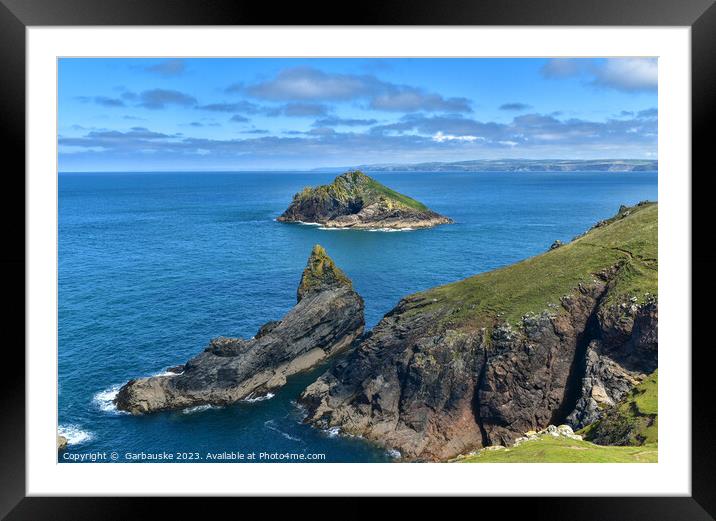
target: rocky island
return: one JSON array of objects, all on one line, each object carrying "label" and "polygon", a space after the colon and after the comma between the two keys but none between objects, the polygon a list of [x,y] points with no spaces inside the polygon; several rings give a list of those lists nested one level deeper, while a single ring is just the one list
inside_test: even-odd
[{"label": "rocky island", "polygon": [[336,177],[331,184],[314,187],[308,187],[295,195],[289,207],[276,221],[283,222],[317,223],[329,228],[380,229],[412,229],[427,228],[442,224],[453,223],[451,219],[435,212],[416,200],[392,190],[357,170],[353,170]]},{"label": "rocky island", "polygon": [[299,398],[307,411],[306,422],[321,428],[339,428],[344,434],[357,435],[401,453],[404,460],[442,461],[486,447],[511,446],[526,433],[565,423],[575,430],[597,424],[587,439],[643,443],[649,438],[638,433],[655,423],[654,416],[625,417],[623,400],[651,375],[655,375],[658,354],[657,247],[658,208],[656,203],[641,203],[633,207],[622,207],[614,217],[604,221],[570,242],[519,263],[403,298],[357,346],[350,354],[308,387]]},{"label": "rocky island", "polygon": [[271,390],[284,385],[288,376],[310,368],[326,358],[348,347],[364,332],[364,306],[362,298],[353,290],[351,281],[335,264],[320,245],[315,245],[300,281],[297,293],[297,303],[281,320],[269,322],[262,326],[252,340],[222,337],[212,340],[203,352],[183,365],[172,369],[173,374],[130,380],[119,391],[115,399],[117,408],[134,414],[202,405],[226,405],[248,397],[265,395]]}]

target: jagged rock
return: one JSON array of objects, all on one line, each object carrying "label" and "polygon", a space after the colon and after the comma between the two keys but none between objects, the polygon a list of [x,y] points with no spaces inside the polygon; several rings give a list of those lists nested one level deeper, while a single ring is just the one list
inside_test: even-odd
[{"label": "jagged rock", "polygon": [[397,310],[385,317],[348,360],[342,362],[307,388],[299,399],[309,410],[309,421],[324,428],[340,426],[344,433],[359,435],[387,446],[398,448],[405,459],[446,459],[481,443],[482,434],[473,414],[475,377],[484,360],[481,335],[448,330],[438,335],[429,335],[429,328],[437,316],[429,314],[406,317],[401,313],[411,308],[411,300],[403,300]]},{"label": "jagged rock", "polygon": [[[558,436],[576,436],[571,429],[592,415],[591,400],[612,401],[656,363],[657,339],[657,302],[652,296],[644,302],[633,293],[624,293],[624,279],[655,292],[656,205],[643,205],[624,212],[570,244],[522,263],[404,298],[346,358],[308,387],[298,400],[306,406],[306,422],[324,428],[336,427],[346,434],[358,435],[400,452],[405,460],[444,460],[490,445],[510,445],[530,430],[541,436],[550,427]],[[526,298],[543,303],[538,307],[511,317],[503,302],[521,306]],[[554,285],[568,283],[561,298],[554,295]],[[575,259],[580,259],[589,267],[575,273]],[[600,251],[600,258],[604,264],[595,266],[593,252]],[[640,247],[641,251],[630,251],[627,247]],[[573,425],[554,427],[568,421]]]},{"label": "jagged rock", "polygon": [[658,385],[658,379],[657,370],[627,392],[618,403],[610,406],[601,412],[599,419],[584,429],[586,439],[594,443],[604,445],[642,445],[646,443],[656,443],[658,439]]},{"label": "jagged rock", "polygon": [[560,412],[579,336],[596,307],[597,299],[604,287],[603,283],[568,300],[570,313],[554,317],[546,313],[523,319],[524,331],[516,331],[504,323],[495,327],[489,339],[480,331],[471,333],[453,330],[436,335],[428,333],[431,325],[442,318],[439,314],[409,314],[414,303],[406,299],[378,325],[370,336],[350,357],[305,390],[300,399],[309,411],[308,421],[324,428],[338,426],[343,430],[399,449],[407,459],[445,460],[476,446],[511,445],[522,432],[549,424]]},{"label": "jagged rock", "polygon": [[254,339],[258,339],[264,336],[276,328],[280,323],[280,321],[270,321],[261,326],[254,337]]},{"label": "jagged rock", "polygon": [[601,281],[588,288],[586,287],[564,300],[565,313],[554,316],[545,313],[524,319],[522,332],[505,341],[493,335],[491,354],[487,361],[483,377],[478,388],[479,415],[489,443],[511,444],[520,433],[562,420],[570,411],[564,410],[571,405],[565,399],[568,395],[569,379],[581,338],[606,286],[605,282]]},{"label": "jagged rock", "polygon": [[567,418],[567,422],[575,429],[580,429],[595,422],[602,417],[605,410],[618,402],[635,386],[656,369],[658,354],[658,305],[654,300],[638,306],[629,299],[630,305],[625,308],[620,304],[600,307],[597,313],[599,325],[599,339],[590,342],[585,357],[585,368],[580,394],[574,410]]},{"label": "jagged rock", "polygon": [[321,246],[315,245],[299,284],[298,303],[279,321],[269,322],[260,329],[255,338],[250,340],[221,337],[212,340],[203,352],[186,363],[181,374],[132,379],[120,389],[115,400],[118,409],[136,413],[142,413],[207,404],[223,405],[235,402],[253,394],[264,393],[284,385],[288,376],[313,367],[327,357],[347,348],[362,334],[364,326],[363,299],[353,290],[351,282],[335,265]]},{"label": "jagged rock", "polygon": [[62,451],[66,450],[68,445],[68,441],[66,437],[61,435],[57,434],[57,449],[58,451]]},{"label": "jagged rock", "polygon": [[333,261],[327,254],[325,250],[319,245],[315,245],[302,276],[297,292],[297,300],[298,302],[310,295],[330,289],[335,288],[351,287],[351,282],[340,269],[336,267]]},{"label": "jagged rock", "polygon": [[453,222],[452,220],[433,211],[420,202],[390,189],[359,171],[349,171],[339,176],[330,184],[306,189],[296,194],[287,210],[276,220],[280,222],[302,222],[319,223],[328,228],[374,229],[378,228],[395,229],[409,229],[425,228]]}]

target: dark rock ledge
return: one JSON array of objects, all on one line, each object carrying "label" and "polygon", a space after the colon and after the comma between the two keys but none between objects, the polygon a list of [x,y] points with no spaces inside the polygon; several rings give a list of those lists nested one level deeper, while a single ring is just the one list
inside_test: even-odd
[{"label": "dark rock ledge", "polygon": [[259,395],[284,385],[288,376],[313,367],[326,358],[349,347],[364,331],[364,306],[362,298],[353,290],[351,282],[321,247],[317,244],[312,251],[298,289],[297,304],[279,321],[271,321],[262,326],[252,340],[220,337],[212,340],[203,352],[187,362],[178,374],[132,379],[120,389],[115,400],[118,409],[135,414],[207,404],[224,406],[252,395]]}]

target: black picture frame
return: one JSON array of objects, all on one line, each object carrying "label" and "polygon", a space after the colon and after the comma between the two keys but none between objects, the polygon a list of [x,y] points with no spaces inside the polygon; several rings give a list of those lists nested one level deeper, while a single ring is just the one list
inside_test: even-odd
[{"label": "black picture frame", "polygon": [[[700,190],[692,190],[692,277],[700,277],[699,288],[705,295],[715,285],[707,270],[716,263],[716,256],[698,245],[698,238],[710,233],[706,181],[711,172],[706,163],[711,148],[708,127],[713,120],[716,86],[716,7],[713,0],[474,0],[446,1],[414,0],[407,2],[388,0],[373,4],[360,3],[355,9],[340,9],[338,4],[305,3],[279,4],[217,0],[0,0],[0,52],[2,56],[2,78],[0,82],[0,117],[2,121],[5,201],[0,207],[4,247],[1,254],[3,283],[6,290],[5,330],[18,332],[25,317],[24,301],[25,229],[18,224],[24,214],[24,195],[25,143],[25,32],[28,26],[95,25],[411,25],[690,26],[692,38],[692,169],[701,171]],[[692,343],[692,495],[688,497],[552,498],[479,498],[477,508],[504,509],[509,503],[509,512],[528,511],[530,519],[631,520],[711,520],[716,513],[716,487],[711,480],[716,476],[714,441],[716,431],[711,368],[707,358],[713,342],[698,343],[695,330]],[[187,511],[189,498],[50,498],[26,497],[25,448],[25,365],[23,328],[17,342],[6,342],[0,388],[2,419],[0,423],[0,515],[10,519],[127,519],[131,516],[147,517],[160,510],[165,517]],[[320,509],[351,519],[370,512],[369,508],[353,499],[342,500],[338,506],[323,498]],[[707,323],[709,310],[692,299],[693,325]],[[195,499],[192,507],[206,508],[205,502],[217,499]],[[247,505],[244,497],[240,511],[246,512],[259,505]],[[413,507],[422,508],[422,500],[412,500]],[[313,510],[312,504],[293,508]],[[692,173],[684,172],[684,182],[688,182]]]}]

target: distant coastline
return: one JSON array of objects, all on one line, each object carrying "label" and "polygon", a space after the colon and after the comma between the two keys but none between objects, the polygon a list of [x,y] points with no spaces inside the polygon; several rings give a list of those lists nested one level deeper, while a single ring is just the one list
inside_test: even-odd
[{"label": "distant coastline", "polygon": [[[504,159],[502,160],[473,160],[453,162],[428,162],[412,164],[384,164],[358,165],[353,168],[370,172],[408,171],[417,172],[454,172],[458,171],[467,172],[620,172],[658,171],[658,160],[615,159],[607,160],[576,160],[554,159],[546,160]],[[313,168],[312,172],[332,172],[346,169],[344,167]]]},{"label": "distant coastline", "polygon": [[658,160],[623,159],[601,160],[574,160],[564,159],[542,160],[517,160],[501,159],[499,160],[473,160],[453,162],[429,162],[410,164],[397,163],[350,166],[285,169],[270,169],[262,168],[238,170],[234,169],[199,170],[195,169],[179,170],[150,170],[98,171],[58,171],[59,175],[68,174],[134,174],[179,173],[277,173],[340,173],[350,170],[359,170],[372,173],[389,172],[566,172],[658,172]]}]

